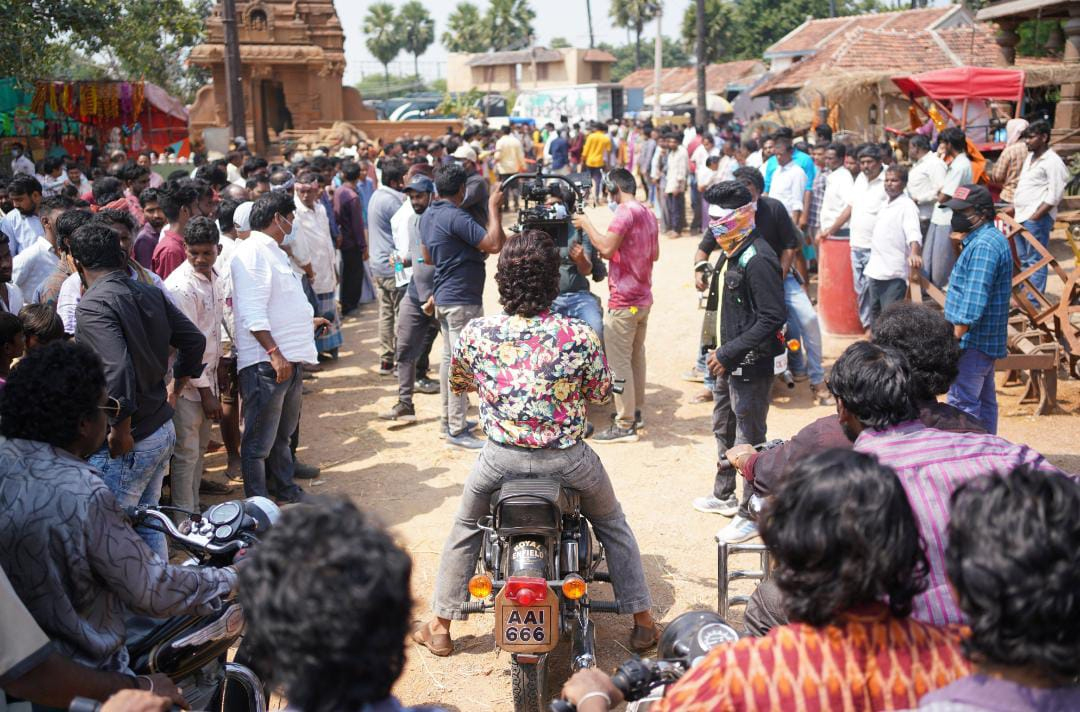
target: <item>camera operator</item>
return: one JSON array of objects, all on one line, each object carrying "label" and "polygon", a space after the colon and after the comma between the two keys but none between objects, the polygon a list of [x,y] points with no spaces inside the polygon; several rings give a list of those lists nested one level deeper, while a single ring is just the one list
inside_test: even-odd
[{"label": "camera operator", "polygon": [[[718,348],[708,355],[707,366],[716,379],[714,387],[713,430],[721,460],[731,446],[743,443],[753,444],[765,441],[775,358],[784,352],[785,346],[780,331],[786,318],[780,263],[774,250],[756,228],[756,207],[749,189],[739,181],[726,181],[709,188],[706,196],[709,201],[709,230],[725,254],[715,277],[722,291]],[[692,506],[699,511],[735,517],[717,536],[728,542],[742,542],[756,535],[756,527],[747,508],[751,488],[745,487],[742,503],[735,498],[737,472],[729,466],[721,469],[718,465],[712,495],[695,499]]]},{"label": "camera operator", "polygon": [[[603,344],[603,312],[600,299],[590,291],[589,276],[599,282],[606,274],[606,269],[599,254],[587,235],[568,225],[570,234],[566,244],[558,246],[560,257],[559,295],[552,304],[551,311],[584,321],[592,327]],[[546,204],[555,211],[555,219],[566,219],[569,224],[569,215],[576,207],[577,196],[564,183],[556,182],[549,187],[550,193]]]},{"label": "camera operator", "polygon": [[[792,623],[774,629],[764,638],[747,638],[717,647],[666,691],[664,698],[650,708],[652,712],[679,710],[722,710],[743,712],[777,710],[870,712],[912,708],[921,694],[965,676],[971,668],[963,656],[958,628],[940,628],[911,618],[913,598],[926,587],[927,562],[914,513],[896,472],[866,454],[832,449],[803,461],[784,482],[762,516],[761,535],[774,558],[774,575]],[[578,712],[599,712],[622,701],[622,694],[605,674],[592,667],[576,673],[563,687],[563,697],[579,705]]]}]

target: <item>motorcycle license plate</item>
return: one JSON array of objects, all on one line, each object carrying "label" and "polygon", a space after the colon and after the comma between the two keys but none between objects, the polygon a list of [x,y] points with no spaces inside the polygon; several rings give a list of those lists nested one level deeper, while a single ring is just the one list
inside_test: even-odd
[{"label": "motorcycle license plate", "polygon": [[558,641],[558,597],[550,590],[547,597],[537,605],[529,606],[517,606],[503,597],[501,592],[496,598],[496,642],[499,647],[510,652],[545,652],[554,648]]}]

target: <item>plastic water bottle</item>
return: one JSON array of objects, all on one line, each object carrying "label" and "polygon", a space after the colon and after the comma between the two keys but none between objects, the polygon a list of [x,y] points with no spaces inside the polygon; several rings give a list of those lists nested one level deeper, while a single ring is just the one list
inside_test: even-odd
[{"label": "plastic water bottle", "polygon": [[408,278],[405,273],[404,268],[403,261],[400,254],[396,251],[392,251],[391,255],[394,263],[394,274],[396,286],[401,287],[408,283]]}]

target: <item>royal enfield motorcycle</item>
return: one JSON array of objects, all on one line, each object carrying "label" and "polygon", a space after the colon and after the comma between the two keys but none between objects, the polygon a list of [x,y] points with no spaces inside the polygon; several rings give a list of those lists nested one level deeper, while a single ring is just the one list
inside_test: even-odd
[{"label": "royal enfield motorcycle", "polygon": [[[265,712],[267,708],[267,690],[264,684],[248,665],[242,642],[245,620],[242,606],[235,599],[229,601],[218,611],[208,616],[183,615],[161,620],[143,619],[132,628],[139,630],[129,648],[131,669],[138,674],[165,673],[183,692],[192,709],[216,712]],[[244,500],[228,501],[211,506],[201,515],[188,515],[177,526],[168,512],[178,511],[171,507],[143,506],[128,508],[127,512],[133,525],[159,530],[192,557],[182,565],[223,567],[231,565],[239,552],[255,546],[277,521],[280,509],[265,497],[252,497]],[[239,643],[239,647],[231,662],[227,653]]]}]

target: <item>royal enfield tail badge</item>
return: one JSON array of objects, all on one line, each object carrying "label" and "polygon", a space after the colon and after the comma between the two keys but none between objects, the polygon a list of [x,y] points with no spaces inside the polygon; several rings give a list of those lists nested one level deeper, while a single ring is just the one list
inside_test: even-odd
[{"label": "royal enfield tail badge", "polygon": [[170,647],[177,649],[185,647],[196,647],[211,642],[236,638],[242,633],[245,624],[245,620],[242,607],[234,602],[224,613],[221,617],[204,627],[174,641]]}]

